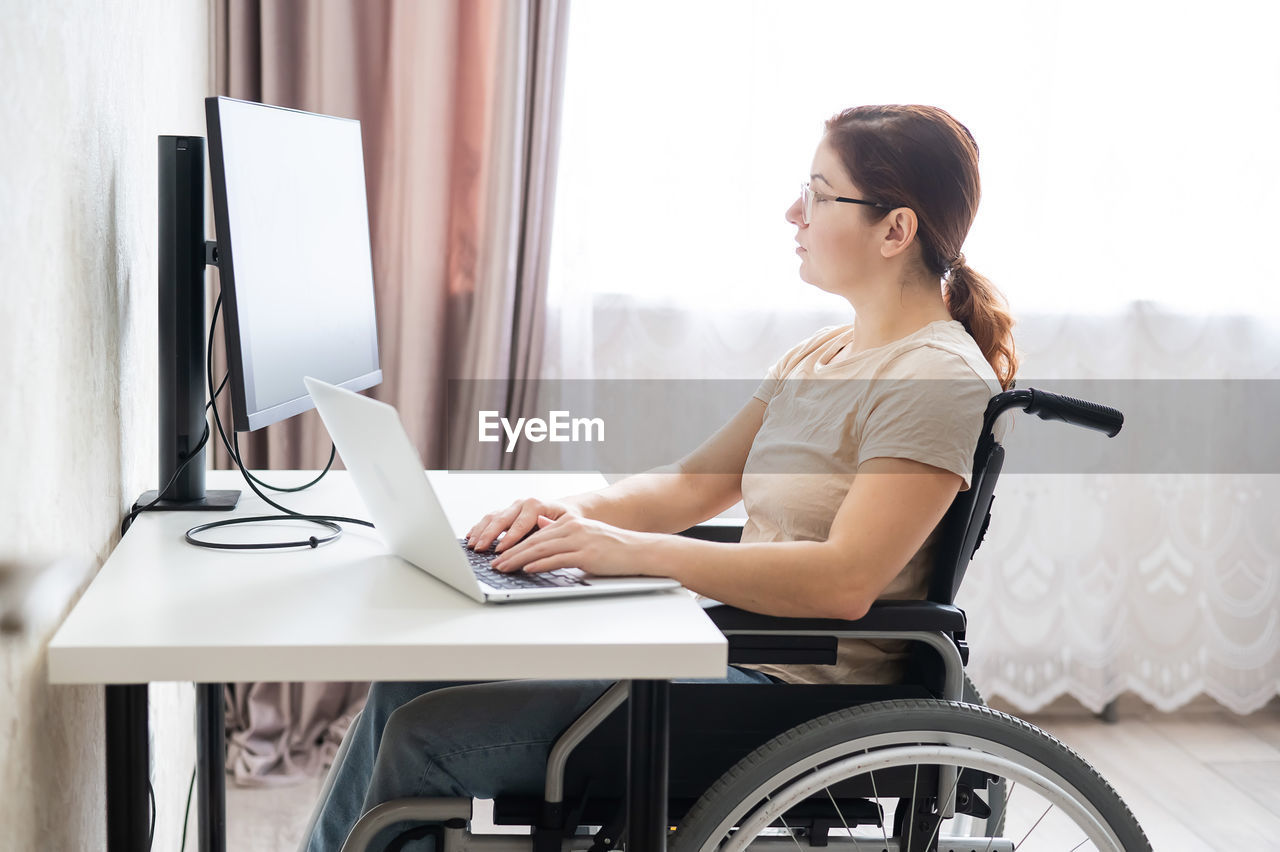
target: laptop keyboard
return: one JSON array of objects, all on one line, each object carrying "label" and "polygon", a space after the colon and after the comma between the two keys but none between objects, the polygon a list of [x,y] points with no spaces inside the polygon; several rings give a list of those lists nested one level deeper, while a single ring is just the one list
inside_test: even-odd
[{"label": "laptop keyboard", "polygon": [[485,585],[501,589],[551,588],[589,585],[584,579],[563,569],[537,573],[527,573],[523,572],[505,573],[493,569],[490,564],[497,555],[493,550],[482,552],[467,548],[465,539],[459,539],[464,553],[478,580]]}]

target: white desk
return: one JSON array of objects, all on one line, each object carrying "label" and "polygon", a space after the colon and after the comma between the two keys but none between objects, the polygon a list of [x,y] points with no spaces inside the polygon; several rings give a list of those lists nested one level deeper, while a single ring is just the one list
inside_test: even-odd
[{"label": "white desk", "polygon": [[[388,553],[374,531],[349,524],[340,540],[320,548],[278,552],[214,551],[189,546],[182,537],[190,526],[224,517],[272,513],[232,472],[209,473],[207,487],[244,489],[235,513],[145,513],[137,519],[50,643],[48,662],[52,683],[144,684],[153,681],[194,681],[218,690],[216,719],[204,720],[220,730],[222,681],[549,679],[601,678],[644,681],[723,676],[727,663],[727,641],[684,591],[604,598],[500,605],[478,604]],[[460,536],[484,513],[522,496],[556,497],[604,485],[600,475],[430,472],[431,479]],[[119,703],[108,700],[109,823],[117,806],[141,815],[144,838],[147,812],[145,774],[137,803],[138,743],[130,742],[128,755],[114,752],[112,742],[141,738],[142,758],[146,758],[145,691],[116,685]],[[335,471],[307,492],[271,496],[295,510],[363,517],[363,506],[346,473]],[[287,538],[279,525],[211,531],[233,540]],[[111,785],[123,783],[110,767],[114,753],[132,782],[123,800],[111,798]],[[314,473],[269,471],[262,477],[280,486],[304,483]],[[214,810],[221,806],[221,762],[207,768]],[[133,719],[124,732],[113,711]],[[220,747],[221,736],[205,745]]]}]

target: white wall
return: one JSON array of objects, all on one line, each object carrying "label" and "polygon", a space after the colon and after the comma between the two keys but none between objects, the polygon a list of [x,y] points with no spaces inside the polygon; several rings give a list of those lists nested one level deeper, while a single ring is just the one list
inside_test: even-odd
[{"label": "white wall", "polygon": [[[0,352],[0,561],[37,562],[59,556],[79,560],[90,577],[116,544],[121,513],[141,491],[156,484],[156,135],[204,133],[202,98],[211,92],[209,0],[111,0],[75,2],[0,1]],[[61,616],[79,594],[68,590],[50,617],[31,624],[27,636],[0,640],[0,845],[3,849],[96,850],[105,846],[104,730],[102,688],[48,686],[44,649]],[[194,749],[191,685],[168,684],[152,687],[153,775],[157,797],[156,850],[177,850]]]}]

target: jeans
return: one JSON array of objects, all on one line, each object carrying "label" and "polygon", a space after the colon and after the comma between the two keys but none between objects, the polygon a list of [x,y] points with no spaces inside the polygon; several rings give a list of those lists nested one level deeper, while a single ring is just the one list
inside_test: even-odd
[{"label": "jeans", "polygon": [[[309,852],[338,852],[358,817],[382,802],[404,797],[445,797],[492,798],[496,795],[540,795],[544,787],[546,762],[552,745],[561,732],[609,688],[611,681],[513,681],[480,683],[394,682],[372,684],[363,713],[347,734],[308,828],[305,849]],[[776,680],[761,673],[730,666],[723,683],[770,683]],[[380,850],[409,825],[403,824],[384,831],[372,848]],[[434,841],[424,838],[403,848],[417,852],[434,852]]]}]

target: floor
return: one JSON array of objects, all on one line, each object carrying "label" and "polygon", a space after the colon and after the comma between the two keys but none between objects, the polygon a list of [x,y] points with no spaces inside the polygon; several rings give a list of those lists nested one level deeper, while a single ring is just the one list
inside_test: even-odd
[{"label": "floor", "polygon": [[1217,709],[1168,715],[1151,712],[1129,715],[1122,712],[1116,725],[1081,716],[1036,716],[1027,718],[1076,750],[1110,781],[1135,814],[1157,852],[1179,852],[1189,850],[1280,850],[1280,703],[1274,702],[1264,710],[1243,717]]},{"label": "floor", "polygon": [[[1038,714],[1022,716],[1074,748],[1108,779],[1130,806],[1158,852],[1182,852],[1186,850],[1280,850],[1280,699],[1250,716],[1237,716],[1204,699],[1173,715],[1160,714],[1128,695],[1119,702],[1117,723],[1104,723],[1067,698]],[[227,786],[228,849],[238,852],[293,852],[322,783],[317,779],[298,786],[250,789]],[[188,837],[188,849],[195,849],[194,832]]]}]

